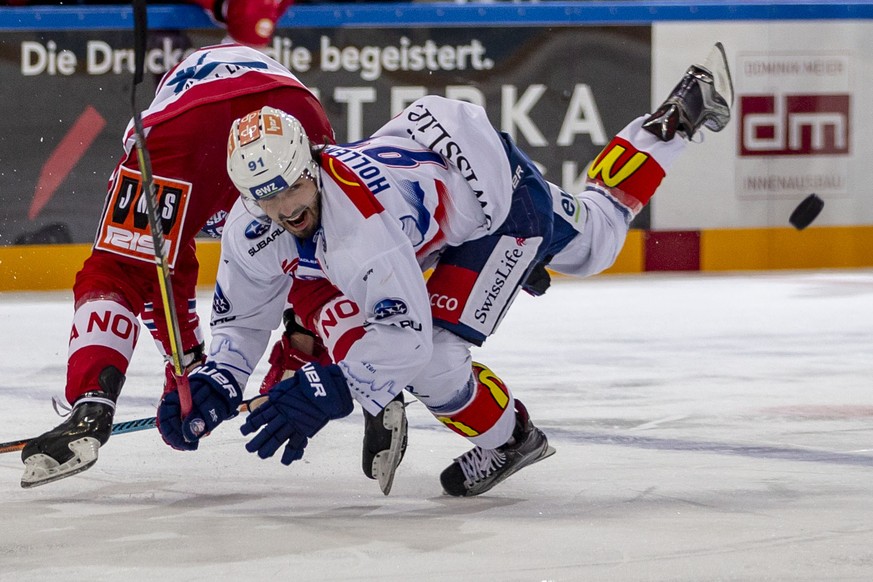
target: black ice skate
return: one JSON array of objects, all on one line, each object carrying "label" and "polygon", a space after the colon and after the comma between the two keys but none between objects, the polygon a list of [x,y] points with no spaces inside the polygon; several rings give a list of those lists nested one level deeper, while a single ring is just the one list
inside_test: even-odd
[{"label": "black ice skate", "polygon": [[666,142],[672,140],[676,133],[690,139],[702,126],[714,132],[719,132],[727,125],[731,116],[730,108],[733,103],[733,87],[724,47],[717,42],[704,64],[691,66],[666,100],[648,119],[643,125],[644,129]]},{"label": "black ice skate", "polygon": [[403,396],[401,392],[375,417],[364,410],[365,428],[363,445],[362,466],[364,474],[369,478],[378,480],[381,489],[384,495],[388,495],[392,487],[395,472],[401,461],[406,450],[408,426]]},{"label": "black ice skate", "polygon": [[488,491],[496,485],[519,470],[555,454],[555,449],[550,446],[544,433],[534,426],[525,407],[520,401],[516,400],[516,426],[512,437],[508,443],[496,449],[484,449],[478,446],[459,457],[441,473],[440,479],[445,493],[454,496],[474,496]]},{"label": "black ice skate", "polygon": [[125,377],[115,367],[108,367],[99,374],[98,383],[103,390],[87,392],[77,399],[68,418],[57,427],[32,440],[21,452],[25,468],[21,481],[21,487],[29,488],[52,482],[81,472],[89,468],[97,461],[99,448],[108,441],[111,431],[116,401]]}]

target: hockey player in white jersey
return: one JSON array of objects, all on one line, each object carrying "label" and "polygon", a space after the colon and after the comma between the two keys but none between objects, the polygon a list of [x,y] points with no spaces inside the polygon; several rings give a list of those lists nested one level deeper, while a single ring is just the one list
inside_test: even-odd
[{"label": "hockey player in white jersey", "polygon": [[[622,248],[630,221],[649,200],[670,166],[702,126],[718,132],[729,122],[733,93],[724,51],[718,44],[706,65],[693,65],[657,112],[633,121],[613,139],[590,166],[585,191],[573,196],[544,180],[534,165],[507,135],[496,132],[479,106],[437,97],[421,98],[364,142],[313,149],[295,118],[267,106],[235,122],[228,143],[228,172],[250,208],[234,207],[225,230],[214,314],[212,362],[225,376],[215,387],[233,410],[241,398],[241,387],[266,346],[290,282],[330,280],[343,294],[301,314],[304,323],[324,340],[334,364],[310,363],[269,390],[269,401],[247,418],[241,432],[255,435],[245,448],[266,459],[284,445],[283,464],[300,459],[308,441],[330,420],[349,415],[354,399],[374,415],[406,389],[448,427],[471,441],[474,448],[452,462],[441,474],[442,489],[454,496],[482,494],[513,473],[554,453],[544,433],[534,426],[525,407],[492,371],[471,361],[470,349],[492,334],[520,289],[542,293],[544,267],[582,277],[607,269]],[[196,410],[176,423],[184,438],[194,441],[223,420]],[[434,268],[426,284],[420,273]],[[245,232],[261,234],[246,241]]]}]

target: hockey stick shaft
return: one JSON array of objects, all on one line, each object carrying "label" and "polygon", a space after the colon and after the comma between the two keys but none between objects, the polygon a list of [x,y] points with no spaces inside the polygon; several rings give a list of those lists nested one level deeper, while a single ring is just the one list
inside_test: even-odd
[{"label": "hockey stick shaft", "polygon": [[147,34],[147,13],[145,0],[132,0],[134,20],[134,53],[135,57],[134,76],[131,92],[131,107],[133,112],[134,132],[138,162],[142,179],[143,195],[146,201],[148,220],[152,238],[157,274],[167,327],[170,352],[183,416],[187,415],[192,407],[190,389],[182,360],[183,353],[177,313],[170,276],[170,271],[165,250],[165,241],[162,225],[158,211],[157,195],[153,177],[151,162],[145,139],[145,133],[141,115],[136,105],[136,88],[143,81]]},{"label": "hockey stick shaft", "polygon": [[[146,417],[138,419],[114,423],[112,426],[111,435],[115,435],[128,433],[155,428],[157,425],[157,417]],[[10,442],[0,443],[0,454],[14,452],[22,450],[34,438],[28,438]],[[242,403],[238,408],[239,412],[250,412],[256,409],[267,399],[267,395],[260,395]]]},{"label": "hockey stick shaft", "polygon": [[[111,435],[121,434],[154,428],[156,427],[156,417],[149,417],[116,423],[112,425]],[[3,443],[0,443],[0,454],[19,451],[34,439],[30,438]]]}]

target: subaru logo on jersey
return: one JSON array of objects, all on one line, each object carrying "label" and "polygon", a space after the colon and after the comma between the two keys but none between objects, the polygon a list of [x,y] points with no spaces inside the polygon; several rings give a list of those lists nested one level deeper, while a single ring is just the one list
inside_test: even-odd
[{"label": "subaru logo on jersey", "polygon": [[216,314],[223,315],[228,313],[232,307],[225,295],[220,285],[217,282],[216,285],[213,300],[213,312]]},{"label": "subaru logo on jersey", "polygon": [[276,227],[269,235],[259,240],[253,246],[248,249],[248,254],[253,257],[256,254],[265,248],[274,240],[286,232],[283,227]]},{"label": "subaru logo on jersey", "polygon": [[397,315],[407,314],[408,310],[407,305],[399,299],[393,298],[387,298],[378,302],[374,307],[374,315],[376,320],[382,320]]},{"label": "subaru logo on jersey", "polygon": [[271,224],[270,222],[264,222],[258,219],[256,219],[249,223],[245,229],[245,237],[250,240],[259,238],[269,231]]},{"label": "subaru logo on jersey", "polygon": [[288,184],[280,175],[271,180],[260,185],[250,188],[250,192],[255,200],[259,200],[273,196],[282,189],[288,188]]}]

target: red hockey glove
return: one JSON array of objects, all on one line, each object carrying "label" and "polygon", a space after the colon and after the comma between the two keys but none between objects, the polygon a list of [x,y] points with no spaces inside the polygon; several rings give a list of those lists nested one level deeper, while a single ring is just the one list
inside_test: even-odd
[{"label": "red hockey glove", "polygon": [[[325,366],[331,363],[328,353],[321,341],[314,337],[297,332],[290,332],[286,331],[273,347],[269,359],[270,368],[265,376],[260,388],[260,393],[265,394],[277,384],[291,375],[308,362],[315,362]],[[303,342],[312,343],[312,352],[308,353],[300,348]]]}]

